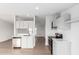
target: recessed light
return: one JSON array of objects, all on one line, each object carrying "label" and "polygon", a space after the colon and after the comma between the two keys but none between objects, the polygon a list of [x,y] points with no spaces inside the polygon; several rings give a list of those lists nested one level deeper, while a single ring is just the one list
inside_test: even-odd
[{"label": "recessed light", "polygon": [[39,10],[39,7],[37,6],[34,8],[37,10]]}]

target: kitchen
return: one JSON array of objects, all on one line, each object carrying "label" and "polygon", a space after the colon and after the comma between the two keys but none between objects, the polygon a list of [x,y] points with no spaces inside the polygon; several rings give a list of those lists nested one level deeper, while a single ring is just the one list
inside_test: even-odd
[{"label": "kitchen", "polygon": [[13,39],[12,42],[12,48],[34,48],[35,46],[35,22],[34,17],[29,17],[19,16],[15,16],[14,19],[14,35],[12,39]]},{"label": "kitchen", "polygon": [[[11,15],[4,14],[3,16],[2,13],[0,17],[6,20],[7,19],[7,20],[5,23],[4,21],[0,23],[1,25],[1,37],[0,35],[1,40],[0,41],[2,42],[12,38],[12,49],[16,50],[19,49],[19,50],[24,49],[34,49],[35,45],[35,43],[37,39],[34,39],[37,37],[35,36],[40,37],[44,37],[44,40],[38,42],[40,42],[40,44],[42,43],[41,42],[44,44],[42,45],[44,46],[38,44],[37,45],[39,49],[38,48],[38,52],[40,49],[39,46],[42,46],[41,49],[41,51],[47,52],[48,51],[47,55],[48,53],[49,55],[49,51],[50,49],[50,53],[54,55],[64,55],[64,54],[66,55],[79,54],[78,50],[79,50],[78,44],[79,40],[77,39],[79,39],[78,35],[79,35],[78,31],[79,29],[78,27],[79,23],[78,25],[79,19],[78,21],[79,17],[79,11],[78,13],[79,8],[79,4],[61,4],[55,3],[57,4],[37,4],[39,5],[35,4],[1,4],[0,6],[5,8],[3,8],[4,12],[7,8],[7,10]],[[23,12],[28,12],[27,9],[28,8],[29,11],[33,14],[35,15],[28,15],[31,13],[27,14],[29,13],[20,13]],[[45,50],[46,47],[49,47],[49,50]],[[17,11],[19,10],[19,11],[19,12],[16,12],[16,15],[15,13],[15,9]],[[32,11],[31,7],[35,8]],[[14,12],[9,12],[8,9],[12,11]],[[62,6],[62,8],[59,8],[59,6]],[[46,9],[48,11],[45,11],[45,7]],[[52,10],[57,10],[56,12]],[[27,7],[27,8],[24,8],[24,6]],[[19,6],[20,8],[21,6],[20,11],[19,8]],[[31,12],[36,11],[33,13]],[[8,8],[5,7],[9,6],[8,7]],[[13,7],[14,9],[14,10],[12,9]],[[9,21],[8,19],[6,18],[9,18]],[[44,41],[44,43],[42,42],[43,41]],[[29,9],[28,7],[29,5]],[[43,15],[42,13],[43,11]],[[12,13],[14,13],[13,15]],[[5,19],[4,16],[5,15]],[[35,22],[36,20],[36,24]],[[10,25],[11,23],[11,27]],[[5,36],[4,34],[5,32]],[[36,53],[38,54],[40,53]],[[54,7],[55,6],[57,7]],[[64,7],[65,6],[67,7]],[[39,17],[40,16],[42,17]]]},{"label": "kitchen", "polygon": [[[53,48],[53,52],[50,52],[56,55],[65,55],[63,54],[68,55],[78,55],[79,53],[79,49],[78,44],[79,46],[79,39],[78,41],[79,37],[78,34],[79,36],[79,26],[78,28],[79,24],[79,10],[78,12],[79,8],[79,4],[77,4],[73,6],[72,7],[62,11],[63,12],[57,13],[51,16],[47,16],[46,19],[46,28],[45,33],[46,31],[45,39],[46,37],[46,41],[45,45],[48,46],[49,44],[48,43],[49,39],[48,41],[49,38],[47,37],[52,37],[52,40],[49,41],[53,41],[53,45],[52,43],[53,47],[52,50]],[[62,35],[63,39],[53,38],[55,37],[55,33],[63,34]],[[53,21],[53,26],[56,26],[52,29],[51,30],[51,25]]]},{"label": "kitchen", "polygon": [[[54,55],[65,55],[63,54],[67,55],[76,54],[79,52],[75,52],[78,47],[75,46],[77,46],[76,44],[79,44],[75,42],[77,41],[73,40],[76,38],[76,36],[77,36],[77,37],[78,39],[78,36],[76,35],[76,33],[79,34],[77,33],[79,32],[73,32],[77,29],[75,28],[75,30],[73,26],[75,26],[75,27],[79,24],[72,25],[74,24],[74,22],[78,21],[78,14],[77,16],[78,12],[78,7],[79,5],[77,5],[73,6],[73,7],[61,12],[56,13],[52,15],[46,16],[45,25],[45,46],[49,46],[50,53]],[[76,47],[77,48],[73,48],[75,47]],[[71,34],[72,32],[72,36]],[[75,36],[74,34],[74,33],[75,33]],[[74,11],[76,12],[73,12]],[[52,43],[49,43],[50,42]]]},{"label": "kitchen", "polygon": [[[49,24],[50,26],[49,26],[49,29],[48,28],[47,26],[46,33],[47,33],[47,36],[48,38],[47,39],[48,39],[49,44],[48,44],[50,46],[51,54],[54,54],[55,55],[55,54],[57,55],[58,54],[58,55],[62,55],[62,54],[64,55],[65,54],[67,55],[67,54],[69,55],[69,54],[71,54],[71,50],[70,49],[71,49],[71,46],[70,45],[71,45],[71,42],[66,40],[65,36],[66,36],[65,31],[67,32],[68,30],[70,30],[70,24],[65,23],[67,21],[70,20],[70,14],[67,13],[63,15],[61,15],[61,13],[56,13],[56,14],[54,14],[53,16],[47,16],[47,22],[50,22],[45,24]],[[50,29],[51,32],[48,32],[49,30]],[[52,19],[54,19],[52,20]],[[49,20],[48,19],[49,19]],[[50,24],[49,23],[50,23]],[[48,26],[48,25],[47,25]]]}]

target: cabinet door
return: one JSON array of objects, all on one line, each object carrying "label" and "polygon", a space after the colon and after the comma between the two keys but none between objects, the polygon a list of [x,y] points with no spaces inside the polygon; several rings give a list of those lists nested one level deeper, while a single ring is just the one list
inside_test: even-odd
[{"label": "cabinet door", "polygon": [[23,48],[33,48],[34,47],[34,43],[33,39],[34,41],[33,36],[24,36],[22,37],[21,46]]},{"label": "cabinet door", "polygon": [[20,28],[24,28],[24,21],[21,21],[20,24]]},{"label": "cabinet door", "polygon": [[55,42],[53,40],[52,45],[53,43],[52,48],[53,50],[52,51],[55,56],[56,54],[56,50],[55,46],[56,46]]},{"label": "cabinet door", "polygon": [[16,28],[20,28],[20,21],[16,21]]},{"label": "cabinet door", "polygon": [[34,41],[33,36],[30,36],[28,39],[28,48],[33,48],[34,44],[32,43],[34,43],[33,39]]},{"label": "cabinet door", "polygon": [[24,28],[24,21],[16,21],[16,28]]},{"label": "cabinet door", "polygon": [[29,24],[26,22],[28,21],[24,21],[24,28],[29,28]]},{"label": "cabinet door", "polygon": [[70,48],[70,42],[64,41],[58,41],[54,43],[55,47],[54,45],[54,54],[57,55],[70,55],[70,51],[71,53]]},{"label": "cabinet door", "polygon": [[28,37],[23,36],[21,42],[21,47],[24,48],[28,48]]},{"label": "cabinet door", "polygon": [[74,22],[76,23],[71,23],[71,40],[72,44],[71,49],[71,54],[75,55],[79,55],[79,45],[78,47],[79,43],[79,22]]}]

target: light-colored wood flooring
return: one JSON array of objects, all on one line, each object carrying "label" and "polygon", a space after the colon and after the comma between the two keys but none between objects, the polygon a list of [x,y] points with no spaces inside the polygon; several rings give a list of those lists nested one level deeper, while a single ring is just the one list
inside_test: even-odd
[{"label": "light-colored wood flooring", "polygon": [[0,55],[50,55],[50,51],[49,51],[48,47],[45,47],[45,43],[44,38],[36,38],[37,40],[36,39],[36,44],[34,48],[32,49],[13,49],[12,46],[12,40],[10,40],[0,43]]}]

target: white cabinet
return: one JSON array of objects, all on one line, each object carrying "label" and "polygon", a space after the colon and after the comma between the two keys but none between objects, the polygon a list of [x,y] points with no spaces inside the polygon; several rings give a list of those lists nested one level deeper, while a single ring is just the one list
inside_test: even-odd
[{"label": "white cabinet", "polygon": [[25,22],[24,20],[23,24],[23,28],[29,28],[29,25],[26,20]]},{"label": "white cabinet", "polygon": [[34,41],[32,40],[34,40],[32,36],[31,35],[28,39],[28,48],[33,48],[34,47],[34,43],[33,45]]},{"label": "white cabinet", "polygon": [[20,28],[24,28],[24,21],[20,21]]},{"label": "white cabinet", "polygon": [[16,27],[16,28],[20,28],[20,21],[16,21],[16,25],[15,23]]},{"label": "white cabinet", "polygon": [[70,42],[63,40],[60,39],[56,40],[57,39],[53,40],[53,54],[56,55],[70,55],[71,51],[71,49]]},{"label": "white cabinet", "polygon": [[21,47],[24,48],[28,47],[28,35],[27,37],[23,36],[21,42]]},{"label": "white cabinet", "polygon": [[57,19],[54,20],[54,24],[55,22],[57,27],[59,29],[67,30],[70,29],[70,24],[65,22],[72,20],[71,19],[71,15],[68,13],[63,14],[65,15],[61,15],[61,17]]},{"label": "white cabinet", "polygon": [[22,21],[16,21],[16,28],[23,28],[24,26],[24,22]]},{"label": "white cabinet", "polygon": [[33,39],[34,41],[33,36],[24,36],[22,37],[21,46],[23,48],[33,48],[34,47],[34,43]]},{"label": "white cabinet", "polygon": [[21,43],[20,41],[16,39],[17,40],[13,40],[14,47],[15,46],[17,45],[15,43],[19,42],[18,43],[20,42],[19,46],[21,46],[21,48],[33,48],[35,45],[35,33],[34,35],[35,31],[34,33],[35,29],[35,19],[32,18],[34,17],[23,17],[17,16],[19,17],[15,17],[14,24],[14,36],[17,37],[21,37]]},{"label": "white cabinet", "polygon": [[[20,43],[22,48],[33,48],[35,45],[35,38],[34,37],[36,36],[33,36],[34,32],[34,24],[35,26],[34,21],[16,21],[16,30],[17,36],[23,37],[21,39],[21,43]],[[16,43],[17,41],[18,40],[15,41]],[[24,37],[24,35],[25,35],[25,36]],[[19,42],[20,41],[18,41],[18,42]]]},{"label": "white cabinet", "polygon": [[16,21],[16,28],[30,28],[28,27],[32,28],[33,26],[33,21]]}]

